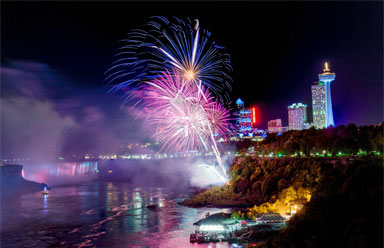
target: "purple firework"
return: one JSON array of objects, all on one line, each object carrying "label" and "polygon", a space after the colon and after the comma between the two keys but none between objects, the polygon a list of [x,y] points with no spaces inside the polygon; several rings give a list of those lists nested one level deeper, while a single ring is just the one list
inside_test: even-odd
[{"label": "purple firework", "polygon": [[149,124],[155,131],[154,138],[161,142],[166,150],[183,151],[194,149],[198,149],[211,150],[211,143],[214,134],[225,135],[229,132],[229,111],[220,104],[216,102],[207,89],[202,85],[189,82],[181,75],[174,72],[170,73],[167,71],[154,80],[146,83],[145,92],[143,99],[145,111],[148,115],[147,119]]}]

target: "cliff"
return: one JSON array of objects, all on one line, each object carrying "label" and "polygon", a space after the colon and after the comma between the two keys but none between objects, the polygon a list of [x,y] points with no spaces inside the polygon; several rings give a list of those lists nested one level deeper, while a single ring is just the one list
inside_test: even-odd
[{"label": "cliff", "polygon": [[43,191],[44,187],[50,188],[44,183],[39,183],[27,180],[22,177],[22,172],[23,166],[21,165],[7,164],[5,165],[0,165],[1,197],[5,197],[10,195],[28,193],[39,191]]}]

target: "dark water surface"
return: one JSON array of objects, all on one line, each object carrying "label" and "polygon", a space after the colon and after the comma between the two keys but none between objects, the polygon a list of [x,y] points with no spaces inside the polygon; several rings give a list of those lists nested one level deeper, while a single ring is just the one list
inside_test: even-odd
[{"label": "dark water surface", "polygon": [[[202,208],[196,209],[181,206],[176,203],[189,196],[188,189],[181,189],[176,186],[172,189],[152,187],[148,188],[134,186],[128,183],[92,182],[79,185],[54,187],[50,192],[48,197],[43,197],[40,192],[25,195],[11,199],[3,199],[1,205],[1,247],[152,247],[230,247],[228,243],[189,244],[189,234],[195,230],[193,223],[200,219],[208,212],[212,214],[221,211],[228,212],[229,209]],[[146,207],[151,204],[157,204],[159,208],[151,209]]]}]

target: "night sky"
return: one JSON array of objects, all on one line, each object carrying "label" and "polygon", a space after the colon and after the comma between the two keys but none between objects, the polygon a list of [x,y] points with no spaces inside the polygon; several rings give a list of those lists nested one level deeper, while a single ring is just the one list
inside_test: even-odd
[{"label": "night sky", "polygon": [[[304,102],[311,111],[311,86],[317,79],[317,74],[322,72],[324,62],[329,62],[332,71],[336,73],[336,79],[331,86],[335,125],[354,123],[358,125],[375,124],[383,121],[383,2],[274,2],[270,3],[256,2],[233,3],[229,2],[194,3],[126,2],[67,2],[2,2],[1,23],[2,97],[21,96],[51,103],[52,110],[61,118],[76,126],[83,125],[97,126],[94,131],[101,129],[122,139],[133,138],[139,134],[125,131],[134,129],[129,116],[120,106],[122,96],[106,94],[108,88],[104,80],[104,73],[112,63],[120,41],[132,28],[140,28],[152,16],[157,15],[198,18],[201,28],[209,30],[217,43],[225,47],[231,58],[233,69],[233,90],[231,94],[233,103],[239,97],[243,99],[247,107],[256,106],[260,109],[259,128],[265,128],[268,120],[279,118],[287,125],[287,106],[295,102]],[[73,137],[88,137],[93,135],[81,130]],[[80,143],[73,140],[64,145]]]}]

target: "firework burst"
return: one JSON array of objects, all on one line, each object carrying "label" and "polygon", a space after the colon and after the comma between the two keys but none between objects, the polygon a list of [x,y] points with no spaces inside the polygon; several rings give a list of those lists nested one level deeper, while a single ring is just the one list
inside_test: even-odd
[{"label": "firework burst", "polygon": [[112,90],[124,90],[127,94],[126,102],[134,97],[135,90],[141,87],[143,83],[154,80],[166,70],[182,75],[186,81],[191,82],[196,84],[200,83],[210,90],[220,100],[225,100],[222,98],[228,98],[227,90],[231,88],[230,84],[231,80],[227,73],[232,70],[229,55],[225,53],[224,48],[218,45],[211,39],[211,35],[209,31],[200,29],[198,20],[191,21],[190,19],[183,20],[175,17],[170,20],[164,17],[152,17],[150,21],[145,25],[143,29],[135,29],[130,32],[127,39],[123,40],[124,44],[120,49],[116,60],[107,72],[107,81],[115,85]]},{"label": "firework burst", "polygon": [[176,73],[165,72],[152,82],[147,82],[146,93],[143,98],[145,105],[144,109],[148,117],[147,119],[150,126],[156,130],[154,136],[158,141],[162,143],[165,150],[184,151],[195,149],[210,150],[214,134],[225,135],[229,132],[229,111],[220,104],[216,102],[207,89],[202,85],[188,83],[183,76]]}]

